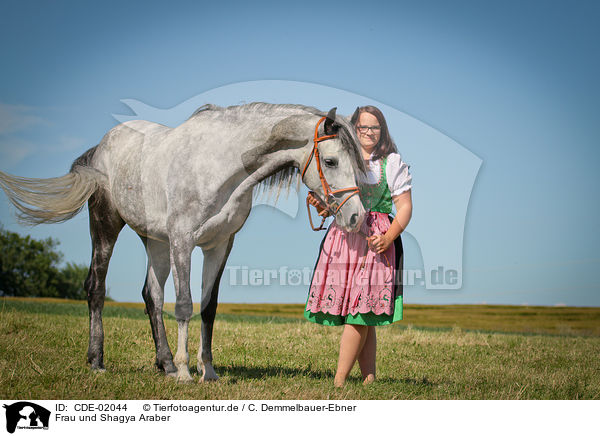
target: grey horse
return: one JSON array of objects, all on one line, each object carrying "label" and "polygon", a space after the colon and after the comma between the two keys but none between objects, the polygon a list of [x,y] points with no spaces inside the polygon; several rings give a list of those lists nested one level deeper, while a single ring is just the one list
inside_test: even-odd
[{"label": "grey horse", "polygon": [[[198,354],[198,371],[202,373],[201,382],[219,379],[213,368],[211,346],[219,283],[236,234],[244,224],[250,212],[256,186],[278,194],[283,187],[299,186],[300,168],[306,170],[301,180],[328,204],[342,204],[335,218],[338,225],[350,231],[359,230],[365,213],[358,196],[349,197],[342,188],[356,186],[359,174],[365,170],[358,141],[351,125],[333,109],[326,114],[305,105],[253,103],[226,108],[207,104],[200,108],[186,121],[174,128],[142,120],[129,121],[112,128],[98,144],[76,159],[67,175],[48,179],[36,179],[13,176],[0,172],[0,185],[18,210],[21,222],[32,224],[64,221],[74,216],[88,203],[92,251],[91,265],[84,285],[87,292],[90,324],[88,360],[93,370],[104,370],[102,313],[105,296],[105,280],[112,251],[120,231],[126,223],[141,237],[148,256],[147,274],[142,293],[155,342],[157,367],[180,381],[190,381],[188,345],[188,327],[193,311],[190,287],[191,253],[197,245],[204,253],[201,306],[201,339]],[[164,284],[172,271],[176,294],[175,316],[178,323],[178,345],[174,360],[168,344],[162,314],[164,299]],[[314,155],[313,140],[318,135],[337,135],[318,144],[318,154]],[[327,182],[332,189],[341,191],[334,194],[323,192]]]}]

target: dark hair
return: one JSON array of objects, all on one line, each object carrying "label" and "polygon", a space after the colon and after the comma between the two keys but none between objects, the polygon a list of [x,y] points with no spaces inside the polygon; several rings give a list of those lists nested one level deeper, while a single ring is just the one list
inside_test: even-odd
[{"label": "dark hair", "polygon": [[352,116],[350,122],[355,127],[359,119],[360,114],[364,112],[370,113],[376,117],[381,127],[380,138],[373,152],[373,161],[387,156],[391,153],[397,153],[397,148],[389,132],[385,118],[382,112],[376,106],[366,105],[368,106],[358,107]]}]

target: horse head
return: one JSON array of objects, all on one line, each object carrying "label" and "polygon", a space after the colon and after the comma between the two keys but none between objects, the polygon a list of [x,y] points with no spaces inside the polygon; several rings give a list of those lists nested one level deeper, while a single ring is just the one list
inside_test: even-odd
[{"label": "horse head", "polygon": [[365,171],[364,163],[362,159],[359,142],[352,127],[344,118],[336,116],[336,108],[334,108],[318,121],[315,127],[312,148],[304,160],[302,172],[302,178],[305,184],[319,196],[321,200],[335,217],[337,224],[345,230],[353,232],[359,230],[365,215],[365,210],[360,200],[357,179],[358,173]]}]

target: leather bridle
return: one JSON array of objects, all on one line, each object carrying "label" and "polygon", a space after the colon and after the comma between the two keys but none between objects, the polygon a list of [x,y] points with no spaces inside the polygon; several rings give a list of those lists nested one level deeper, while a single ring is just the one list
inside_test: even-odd
[{"label": "leather bridle", "polygon": [[[322,170],[318,146],[319,142],[337,137],[337,134],[330,135],[318,136],[318,130],[320,125],[327,117],[322,117],[316,124],[314,136],[314,145],[312,150],[304,165],[302,172],[302,180],[303,180],[308,167],[314,156],[317,166],[317,168],[323,191],[325,197],[326,209],[333,215],[337,214],[341,207],[354,195],[359,194],[359,190],[358,186],[332,190],[327,182]],[[320,226],[315,228],[313,224],[310,212],[310,205],[308,197],[306,201],[309,220],[311,226],[314,231],[325,230],[324,225],[326,218],[323,216]],[[343,192],[350,192],[339,205],[333,196],[336,194],[345,193]]]}]

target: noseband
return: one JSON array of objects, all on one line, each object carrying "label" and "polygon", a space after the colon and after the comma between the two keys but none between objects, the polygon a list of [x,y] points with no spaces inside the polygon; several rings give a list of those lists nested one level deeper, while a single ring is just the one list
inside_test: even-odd
[{"label": "noseband", "polygon": [[[331,135],[318,136],[318,130],[320,125],[327,117],[322,117],[316,124],[314,136],[314,146],[302,170],[302,180],[303,180],[308,167],[313,157],[315,158],[318,172],[326,202],[326,209],[333,215],[337,214],[341,207],[354,195],[359,194],[359,189],[357,186],[333,190],[332,190],[327,182],[322,170],[320,159],[320,154],[318,148],[319,142],[337,137],[337,134]],[[310,204],[307,196],[306,202],[309,220],[311,226],[314,231],[322,230],[326,229],[323,226],[326,219],[324,216],[319,227],[315,228],[313,224],[310,212]],[[350,192],[339,205],[335,199],[334,195],[339,193]]]}]

